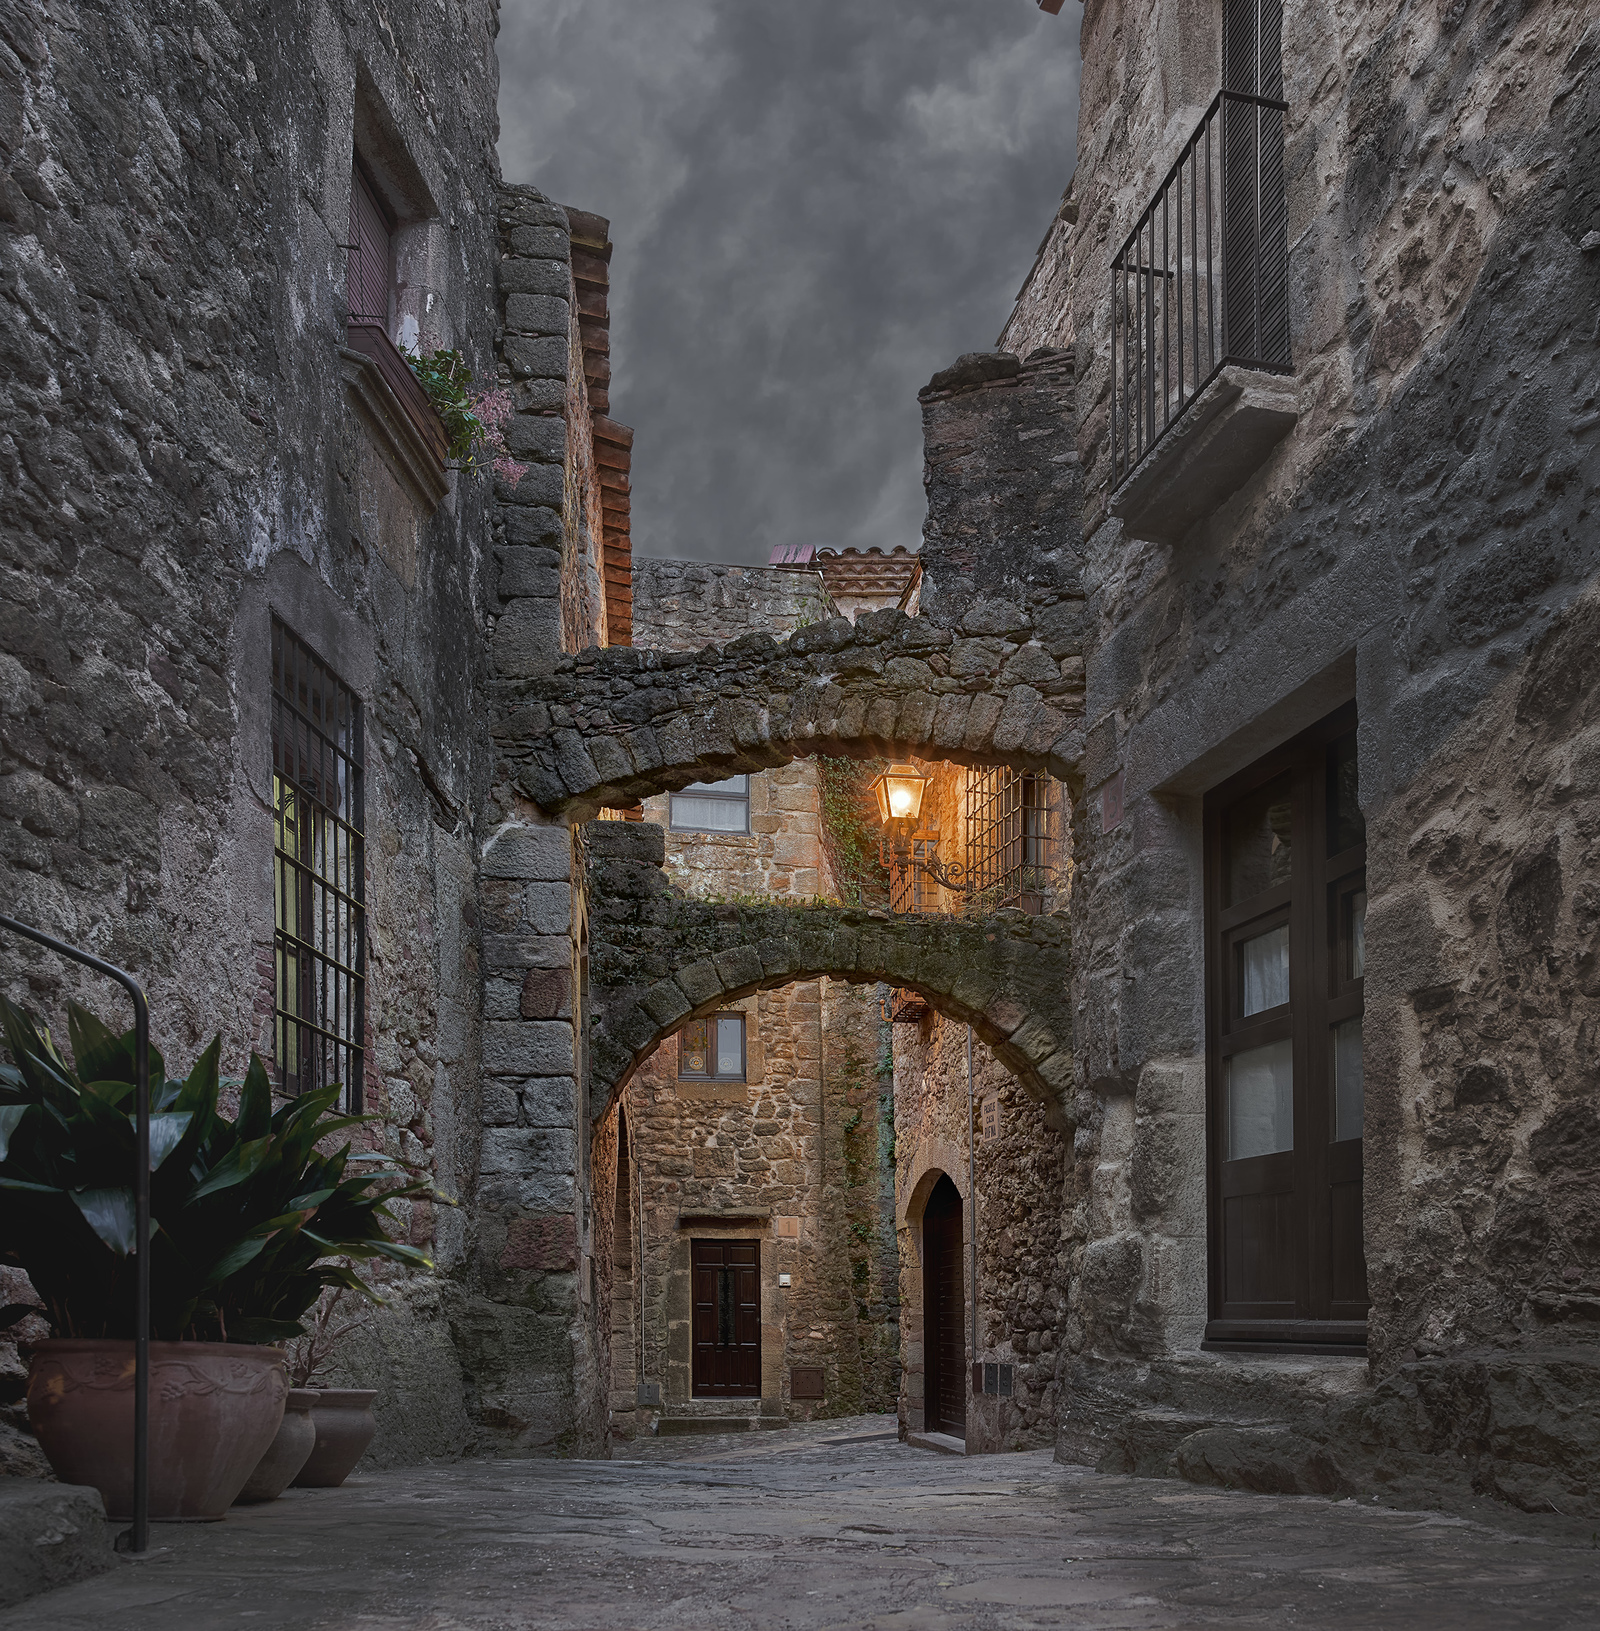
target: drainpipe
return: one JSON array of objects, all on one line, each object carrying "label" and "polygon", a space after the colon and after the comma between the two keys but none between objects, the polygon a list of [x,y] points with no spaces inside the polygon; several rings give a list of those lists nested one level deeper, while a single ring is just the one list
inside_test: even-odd
[{"label": "drainpipe", "polygon": [[974,1100],[973,1057],[973,1028],[968,1024],[966,1035],[966,1075],[968,1118],[970,1244],[970,1285],[971,1361],[974,1367],[978,1365],[979,1335],[978,1304],[978,1221],[975,1182],[975,1156],[973,1122]]}]

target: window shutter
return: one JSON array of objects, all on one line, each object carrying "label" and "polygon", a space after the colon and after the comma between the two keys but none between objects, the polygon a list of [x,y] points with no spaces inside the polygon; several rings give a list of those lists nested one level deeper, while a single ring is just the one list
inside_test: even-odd
[{"label": "window shutter", "polygon": [[348,297],[350,321],[377,324],[388,331],[391,275],[391,222],[388,212],[358,162],[352,174]]}]

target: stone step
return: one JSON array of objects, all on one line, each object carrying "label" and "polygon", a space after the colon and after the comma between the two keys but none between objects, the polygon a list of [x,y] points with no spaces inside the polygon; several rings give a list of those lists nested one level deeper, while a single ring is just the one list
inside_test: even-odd
[{"label": "stone step", "polygon": [[933,1450],[944,1454],[964,1456],[968,1453],[964,1439],[942,1432],[913,1432],[908,1434],[906,1442],[913,1447]]},{"label": "stone step", "polygon": [[119,1565],[113,1549],[113,1527],[108,1524],[99,1492],[90,1488],[19,1478],[0,1479],[0,1609]]},{"label": "stone step", "polygon": [[673,1436],[687,1434],[718,1434],[787,1428],[789,1424],[787,1417],[762,1415],[744,1416],[678,1415],[662,1415],[659,1420],[656,1431],[658,1436]]}]

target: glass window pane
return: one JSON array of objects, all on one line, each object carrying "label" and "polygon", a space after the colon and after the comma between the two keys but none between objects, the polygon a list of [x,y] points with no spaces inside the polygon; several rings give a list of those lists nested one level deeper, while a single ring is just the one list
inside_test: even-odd
[{"label": "glass window pane", "polygon": [[680,1041],[680,1073],[687,1074],[703,1075],[708,1073],[708,1023],[704,1019],[692,1021],[683,1028]]},{"label": "glass window pane", "polygon": [[1335,1112],[1335,1141],[1358,1139],[1363,1136],[1364,1114],[1362,1044],[1362,1020],[1359,1016],[1332,1027]]},{"label": "glass window pane", "polygon": [[1292,1042],[1288,1039],[1234,1054],[1227,1062],[1227,1088],[1228,1160],[1239,1160],[1293,1149],[1293,1087]]},{"label": "glass window pane", "polygon": [[738,775],[720,781],[691,784],[682,791],[693,793],[717,793],[748,796],[748,775]]},{"label": "glass window pane", "polygon": [[1327,757],[1328,855],[1334,855],[1365,842],[1364,818],[1360,809],[1356,743],[1356,736],[1353,732],[1330,745]]},{"label": "glass window pane", "polygon": [[744,800],[719,799],[674,795],[671,800],[671,822],[674,827],[724,832],[745,833],[748,829],[748,803]]},{"label": "glass window pane", "polygon": [[1289,999],[1289,930],[1287,923],[1244,942],[1241,947],[1242,971],[1242,1015],[1247,1017],[1287,1003]]},{"label": "glass window pane", "polygon": [[743,1016],[735,1014],[717,1016],[717,1075],[739,1077],[743,1075]]},{"label": "glass window pane", "polygon": [[1364,978],[1364,925],[1367,897],[1364,889],[1349,897],[1350,920],[1349,925],[1349,979]]},{"label": "glass window pane", "polygon": [[1292,804],[1290,779],[1286,775],[1233,807],[1228,813],[1225,836],[1225,861],[1229,904],[1236,904],[1265,890],[1290,881]]}]

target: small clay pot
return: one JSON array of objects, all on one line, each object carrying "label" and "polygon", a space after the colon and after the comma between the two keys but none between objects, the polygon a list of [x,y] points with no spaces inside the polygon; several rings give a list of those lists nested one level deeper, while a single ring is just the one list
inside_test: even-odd
[{"label": "small clay pot", "polygon": [[234,1504],[253,1504],[277,1499],[303,1467],[315,1448],[317,1436],[312,1414],[322,1394],[316,1389],[290,1389],[287,1395],[283,1420],[275,1438],[239,1493]]},{"label": "small clay pot", "polygon": [[304,1466],[293,1480],[294,1487],[337,1487],[349,1476],[376,1434],[377,1424],[370,1408],[377,1390],[327,1388],[318,1390],[319,1401],[312,1415],[316,1434],[315,1446]]},{"label": "small clay pot", "polygon": [[[283,1352],[275,1347],[220,1343],[150,1343],[149,1438],[149,1516],[161,1521],[214,1521],[223,1517],[280,1428],[288,1386]],[[32,1344],[27,1394],[30,1425],[59,1480],[98,1489],[113,1522],[132,1518],[135,1345],[131,1340],[54,1339]]]}]

